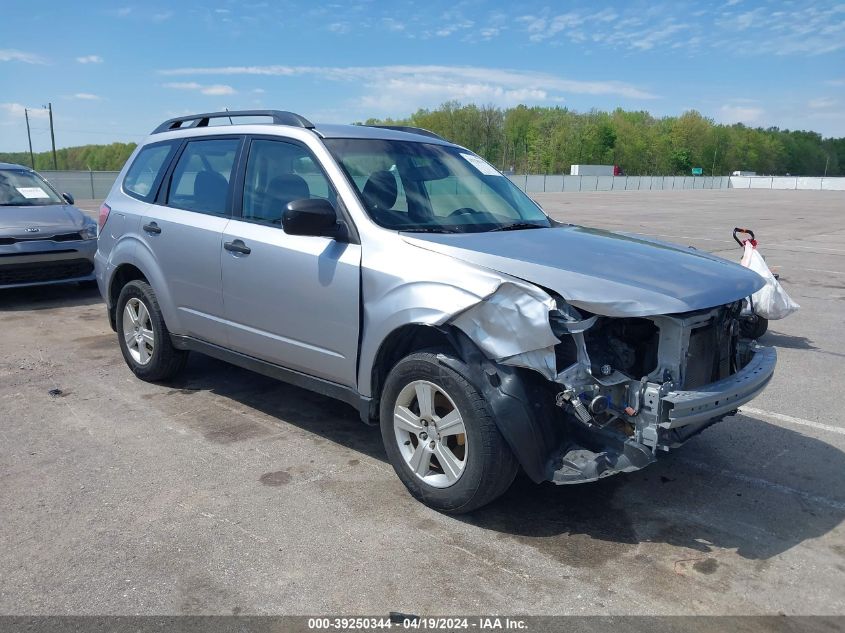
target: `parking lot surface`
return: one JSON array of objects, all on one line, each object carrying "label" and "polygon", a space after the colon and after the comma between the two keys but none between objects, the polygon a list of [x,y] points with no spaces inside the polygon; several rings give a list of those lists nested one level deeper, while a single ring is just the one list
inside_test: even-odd
[{"label": "parking lot surface", "polygon": [[355,411],[340,403],[195,354],[177,383],[154,385],[136,380],[125,365],[96,290],[60,287],[0,292],[0,614],[386,614],[390,611],[423,614],[845,614],[845,429],[841,405],[845,383],[845,195],[836,192],[727,190],[540,194],[535,197],[556,219],[679,241],[738,261],[741,251],[729,236],[734,225],[754,228],[764,255],[802,311],[772,325],[760,342],[778,347],[779,366],[771,385],[757,400],[643,471],[577,487],[536,486],[522,476],[501,500],[469,516],[440,515],[411,499],[387,462],[377,428],[362,426]]}]

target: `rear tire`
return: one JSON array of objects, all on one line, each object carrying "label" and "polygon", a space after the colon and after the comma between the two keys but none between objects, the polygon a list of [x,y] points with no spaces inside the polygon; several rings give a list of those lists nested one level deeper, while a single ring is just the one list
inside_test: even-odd
[{"label": "rear tire", "polygon": [[128,366],[138,378],[147,381],[160,381],[172,378],[183,369],[188,357],[188,352],[174,349],[154,291],[145,281],[135,280],[126,284],[121,291],[116,304],[116,325],[121,351]]},{"label": "rear tire", "polygon": [[485,399],[462,375],[438,362],[436,351],[425,351],[412,354],[399,361],[387,377],[381,398],[380,419],[382,437],[387,454],[396,473],[415,498],[436,510],[455,514],[469,512],[487,504],[504,493],[512,483],[518,470],[518,463],[495,423],[491,409]]}]

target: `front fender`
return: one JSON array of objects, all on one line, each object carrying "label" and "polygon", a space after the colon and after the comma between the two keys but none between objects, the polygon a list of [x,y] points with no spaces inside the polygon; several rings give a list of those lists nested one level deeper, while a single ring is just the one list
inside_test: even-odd
[{"label": "front fender", "polygon": [[460,374],[481,393],[492,410],[495,423],[525,472],[536,484],[551,479],[555,469],[553,459],[564,438],[564,423],[560,420],[561,410],[554,406],[554,395],[549,384],[536,372],[505,365],[492,361],[462,332],[450,329],[450,337],[463,363],[458,363],[444,355],[438,355],[438,361]]}]

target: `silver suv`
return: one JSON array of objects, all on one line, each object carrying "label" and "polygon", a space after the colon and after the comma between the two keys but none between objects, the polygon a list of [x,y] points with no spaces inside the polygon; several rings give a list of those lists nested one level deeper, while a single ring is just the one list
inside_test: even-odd
[{"label": "silver suv", "polygon": [[425,130],[395,127],[314,125],[299,115],[277,111],[242,111],[180,117],[163,123],[139,146],[122,171],[101,210],[96,276],[125,360],[139,379],[166,380],[182,369],[189,351],[204,353],[353,404],[364,422],[380,425],[386,453],[398,475],[414,497],[438,510],[457,513],[478,508],[505,492],[520,467],[536,482],[581,483],[641,468],[755,397],[772,378],[776,352],[739,335],[741,301],[764,284],[758,275],[734,263],[689,248],[556,222],[484,159]]}]

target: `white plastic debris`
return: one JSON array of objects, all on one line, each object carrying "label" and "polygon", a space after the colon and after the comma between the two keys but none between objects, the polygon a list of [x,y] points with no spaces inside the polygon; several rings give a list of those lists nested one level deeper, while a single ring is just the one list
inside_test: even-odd
[{"label": "white plastic debris", "polygon": [[798,310],[800,306],[791,299],[768,267],[761,254],[749,240],[744,243],[744,254],[740,264],[756,272],[764,278],[766,284],[751,296],[753,310],[757,315],[770,320],[782,319]]}]

